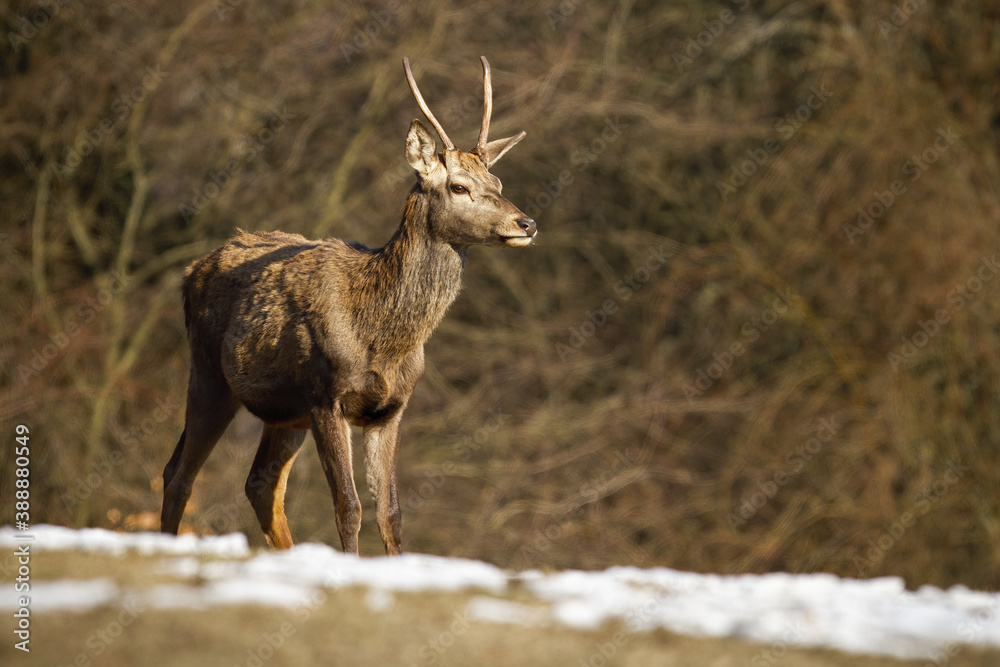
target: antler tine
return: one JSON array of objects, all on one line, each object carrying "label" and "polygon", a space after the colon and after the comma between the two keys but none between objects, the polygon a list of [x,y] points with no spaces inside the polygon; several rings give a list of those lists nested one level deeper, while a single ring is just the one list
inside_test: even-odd
[{"label": "antler tine", "polygon": [[403,62],[406,77],[410,88],[422,112],[438,133],[446,149],[451,150],[455,149],[455,147],[440,124],[435,117],[424,100],[418,88],[411,71],[408,58],[404,57]]},{"label": "antler tine", "polygon": [[476,149],[479,154],[484,154],[485,148],[487,143],[489,128],[492,112],[492,92],[490,68],[489,64],[485,56],[481,56],[483,68],[484,84],[484,113],[479,137]]}]

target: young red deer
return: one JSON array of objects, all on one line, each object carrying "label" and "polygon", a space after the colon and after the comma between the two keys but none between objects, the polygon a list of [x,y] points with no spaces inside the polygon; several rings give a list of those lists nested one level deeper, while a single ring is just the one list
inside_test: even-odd
[{"label": "young red deer", "polygon": [[442,140],[445,150],[437,154],[434,138],[416,118],[411,122],[404,155],[418,178],[408,197],[399,228],[384,247],[376,249],[334,239],[315,241],[283,232],[249,233],[243,232],[187,269],[183,289],[191,362],[184,431],[163,473],[164,485],[161,531],[176,534],[197,473],[241,404],[265,422],[262,438],[244,488],[270,545],[280,549],[293,546],[283,506],[288,475],[309,428],[333,494],[338,530],[344,551],[356,553],[361,511],[352,471],[351,424],[363,427],[366,479],[375,502],[378,526],[387,554],[401,553],[401,520],[395,473],[401,416],[424,366],[424,346],[460,290],[468,246],[478,244],[505,247],[529,246],[536,234],[536,223],[501,195],[501,182],[487,170],[526,134],[488,142],[492,94],[489,64],[484,56],[484,114],[477,146],[468,153],[456,149],[422,98],[405,57],[403,61],[407,81],[420,108]]}]

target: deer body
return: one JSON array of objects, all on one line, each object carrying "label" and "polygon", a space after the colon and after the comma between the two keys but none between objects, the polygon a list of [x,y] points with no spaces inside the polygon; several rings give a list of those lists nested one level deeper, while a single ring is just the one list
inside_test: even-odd
[{"label": "deer body", "polygon": [[469,244],[521,247],[533,241],[536,224],[500,195],[500,183],[487,168],[525,134],[486,143],[491,103],[488,62],[483,58],[486,97],[483,126],[477,148],[468,153],[455,149],[423,102],[404,58],[407,77],[419,104],[442,138],[446,149],[438,155],[432,135],[415,119],[407,136],[406,156],[419,177],[406,202],[401,224],[386,246],[376,249],[334,239],[315,241],[282,232],[251,233],[243,232],[187,269],[183,290],[191,359],[185,430],[165,470],[161,530],[176,533],[197,472],[241,405],[265,422],[264,432],[246,484],[246,492],[270,544],[281,549],[293,545],[282,504],[288,475],[308,429],[312,431],[334,499],[338,529],[344,551],[356,552],[361,510],[353,480],[350,424],[363,428],[366,477],[375,502],[378,526],[388,554],[401,552],[400,514],[395,476],[399,423],[411,393],[424,368],[423,347],[459,293]]}]

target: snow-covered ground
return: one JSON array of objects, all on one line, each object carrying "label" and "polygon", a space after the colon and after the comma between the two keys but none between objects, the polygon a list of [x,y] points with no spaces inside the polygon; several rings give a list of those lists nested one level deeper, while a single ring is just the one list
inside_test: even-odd
[{"label": "snow-covered ground", "polygon": [[[395,594],[407,592],[473,590],[467,616],[478,621],[530,625],[561,624],[586,630],[614,620],[637,632],[657,628],[697,636],[727,636],[787,647],[825,647],[844,651],[909,658],[932,658],[964,644],[1000,647],[1000,594],[972,591],[959,585],[947,590],[929,587],[907,592],[901,579],[850,580],[824,574],[804,575],[777,574],[729,576],[695,574],[660,568],[614,567],[604,571],[510,572],[482,562],[417,554],[393,558],[356,558],[325,545],[303,544],[285,552],[251,551],[243,534],[200,538],[191,536],[173,537],[151,533],[119,533],[98,529],[75,530],[53,526],[37,526],[32,529],[31,553],[68,550],[121,556],[130,552],[162,557],[157,567],[176,582],[135,589],[123,587],[109,579],[31,581],[31,609],[36,615],[58,610],[80,611],[137,598],[152,608],[206,608],[214,605],[247,604],[290,606],[308,604],[318,593],[341,587],[365,587],[369,606],[375,611],[391,605]],[[7,584],[0,594],[0,610],[16,609],[18,594]],[[5,551],[25,543],[15,540],[16,530],[0,527],[0,545]],[[529,591],[529,601],[515,602],[505,598],[515,588]]]}]

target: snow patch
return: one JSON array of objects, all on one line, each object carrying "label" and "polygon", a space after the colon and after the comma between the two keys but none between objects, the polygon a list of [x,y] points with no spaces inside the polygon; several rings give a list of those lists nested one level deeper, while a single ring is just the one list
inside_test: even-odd
[{"label": "snow patch", "polygon": [[[245,534],[200,537],[190,534],[178,536],[150,532],[134,533],[121,533],[98,528],[72,529],[60,526],[39,525],[32,528],[29,534],[35,538],[30,544],[31,551],[64,551],[69,550],[120,556],[130,552],[146,554],[198,555],[225,558],[245,558],[251,554]],[[25,534],[9,526],[0,527],[0,547],[14,546],[15,533]]]},{"label": "snow patch", "polygon": [[[122,594],[121,590],[111,579],[100,578],[87,580],[59,580],[31,582],[30,587],[31,613],[45,613],[57,611],[84,612],[96,607],[111,605],[118,601]],[[9,611],[17,609],[17,599],[22,594],[0,595],[0,610]],[[13,592],[13,586],[5,586],[5,592]]]},{"label": "snow patch", "polygon": [[[478,590],[490,594],[473,596],[467,604],[467,616],[480,621],[537,627],[556,623],[585,630],[616,622],[632,633],[661,628],[675,633],[714,637],[739,637],[764,644],[830,648],[848,652],[931,659],[951,645],[976,644],[1000,648],[1000,594],[979,592],[958,585],[945,591],[928,585],[910,592],[899,577],[864,580],[844,579],[828,574],[705,575],[658,568],[613,567],[603,571],[509,572],[482,562],[418,554],[395,557],[359,558],[320,544],[302,544],[288,551],[251,553],[243,534],[202,538],[144,533],[119,533],[98,529],[75,530],[52,526],[34,526],[31,552],[65,550],[121,556],[130,553],[168,556],[154,565],[154,572],[179,580],[140,588],[122,588],[109,579],[31,581],[31,612],[78,611],[127,603],[156,608],[206,609],[216,605],[260,604],[291,608],[322,603],[327,591],[343,587],[367,587],[366,604],[373,612],[393,608],[397,592]],[[19,595],[10,585],[0,589],[0,611],[16,609]],[[0,546],[14,548],[14,529],[0,527]],[[501,598],[516,588],[523,603]]]}]

